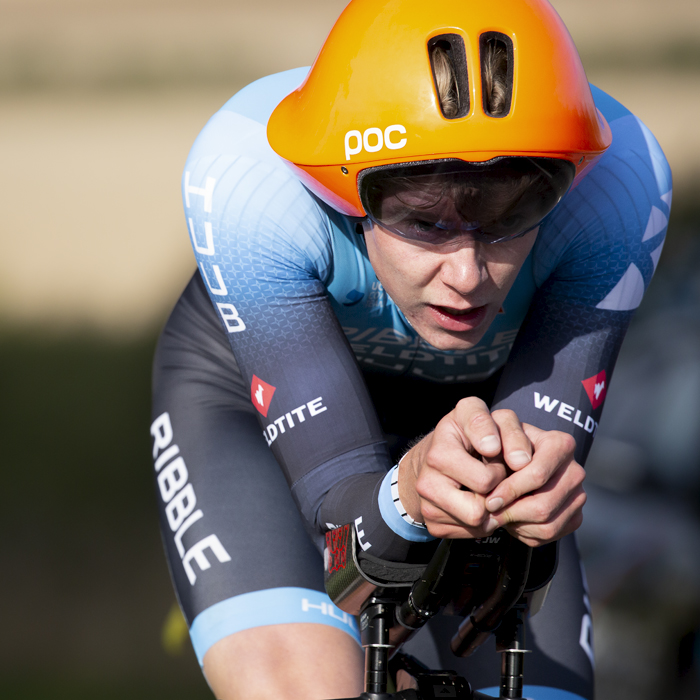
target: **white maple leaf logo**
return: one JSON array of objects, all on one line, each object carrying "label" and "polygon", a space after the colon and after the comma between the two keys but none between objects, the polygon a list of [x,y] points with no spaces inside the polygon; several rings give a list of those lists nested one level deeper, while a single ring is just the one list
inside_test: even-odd
[{"label": "white maple leaf logo", "polygon": [[602,382],[598,383],[595,384],[594,389],[594,394],[596,399],[598,399],[599,398],[601,393],[605,387],[605,381],[603,380]]},{"label": "white maple leaf logo", "polygon": [[260,406],[264,406],[263,393],[263,388],[262,384],[259,384],[257,389],[255,393],[255,398],[257,402]]}]

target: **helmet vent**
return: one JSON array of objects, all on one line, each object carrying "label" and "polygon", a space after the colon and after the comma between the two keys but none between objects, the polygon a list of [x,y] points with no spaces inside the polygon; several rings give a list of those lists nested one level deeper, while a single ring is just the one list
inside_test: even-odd
[{"label": "helmet vent", "polygon": [[482,101],[485,114],[492,117],[502,118],[509,114],[511,108],[513,85],[513,47],[512,40],[504,34],[497,32],[488,32],[480,35],[480,50],[482,89]]},{"label": "helmet vent", "polygon": [[444,34],[432,38],[428,43],[428,48],[435,87],[442,114],[446,119],[454,119],[466,116],[469,111],[469,86],[465,48],[463,38],[456,34]]}]

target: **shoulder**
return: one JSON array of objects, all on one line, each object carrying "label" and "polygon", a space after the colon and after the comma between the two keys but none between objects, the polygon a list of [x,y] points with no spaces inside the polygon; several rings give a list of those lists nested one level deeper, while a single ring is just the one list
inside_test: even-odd
[{"label": "shoulder", "polygon": [[266,128],[271,113],[281,100],[300,85],[308,73],[308,68],[299,68],[264,77],[255,81],[242,89],[232,97],[214,114],[197,138],[188,156],[188,160],[226,152],[237,154],[247,152],[275,162],[279,160],[267,143]]},{"label": "shoulder", "polygon": [[602,228],[622,234],[637,229],[642,218],[645,229],[652,208],[662,203],[667,210],[670,205],[672,182],[671,171],[662,149],[651,132],[641,120],[616,100],[601,90],[592,86],[592,90],[597,106],[610,125],[613,137],[611,146],[576,188],[569,192],[555,212],[553,218],[560,218],[563,213],[576,214],[579,224],[593,228]]},{"label": "shoulder", "polygon": [[672,180],[670,168],[661,148],[651,132],[638,117],[603,91],[591,86],[597,107],[609,123],[613,136],[612,145],[576,188],[570,191],[543,224],[536,246],[535,275],[538,286],[556,274],[567,281],[569,295],[602,304],[621,282],[629,299],[625,303],[635,308],[652,276],[660,255],[670,211],[672,191]]},{"label": "shoulder", "polygon": [[609,95],[595,86],[591,86],[596,105],[610,125],[613,135],[613,141],[611,146],[593,171],[593,180],[601,176],[601,172],[633,171],[649,196],[662,196],[670,193],[672,186],[672,178],[669,164],[657,140],[642,120]]},{"label": "shoulder", "polygon": [[329,224],[327,214],[268,144],[266,133],[267,120],[277,104],[303,81],[309,69],[303,68],[272,75],[254,82],[233,96],[209,121],[197,138],[190,152],[183,172],[182,193],[186,215],[190,221],[190,230],[211,226],[212,235],[222,248],[237,249],[255,247],[285,251],[286,258],[312,259],[318,269],[326,269],[329,263]]},{"label": "shoulder", "polygon": [[221,110],[241,115],[258,123],[262,126],[266,126],[271,114],[282,99],[301,85],[309,71],[309,67],[301,67],[266,76],[248,85],[239,91],[225,103]]}]

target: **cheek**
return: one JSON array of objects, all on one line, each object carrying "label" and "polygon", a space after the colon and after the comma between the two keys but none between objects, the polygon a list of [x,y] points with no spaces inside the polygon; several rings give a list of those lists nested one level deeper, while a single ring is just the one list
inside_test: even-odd
[{"label": "cheek", "polygon": [[518,262],[517,264],[500,264],[491,269],[491,277],[498,288],[505,289],[505,288],[509,289],[514,282],[522,266],[522,262]]},{"label": "cheek", "polygon": [[533,233],[503,245],[509,246],[501,251],[493,251],[497,254],[488,264],[490,275],[499,288],[507,287],[509,289],[512,285],[526,260],[533,246],[536,239],[536,232]]},{"label": "cheek", "polygon": [[423,274],[422,270],[425,262],[421,256],[416,254],[415,247],[374,229],[366,235],[366,245],[370,262],[379,280],[389,293],[399,293],[408,294],[413,287],[420,286]]},{"label": "cheek", "polygon": [[384,251],[382,245],[378,243],[375,231],[373,230],[366,233],[365,240],[367,250],[370,263],[377,277],[383,285],[387,269],[391,269],[390,259],[386,251]]}]

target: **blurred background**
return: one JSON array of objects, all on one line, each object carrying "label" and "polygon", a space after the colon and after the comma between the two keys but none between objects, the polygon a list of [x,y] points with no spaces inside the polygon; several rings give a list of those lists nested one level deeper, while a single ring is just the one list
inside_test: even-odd
[{"label": "blurred background", "polygon": [[[148,439],[150,362],[157,333],[194,267],[180,201],[180,173],[191,144],[210,116],[240,87],[268,73],[310,64],[343,4],[343,0],[197,0],[0,0],[0,364],[0,426],[3,470],[0,490],[1,572],[0,697],[23,699],[210,698],[177,617],[157,530]],[[554,0],[580,49],[589,78],[638,114],[658,137],[675,171],[673,212],[662,263],[626,342],[607,401],[606,413],[589,465],[587,516],[580,538],[591,589],[598,673],[598,700],[698,699],[700,596],[700,133],[700,14],[696,0]]]}]

